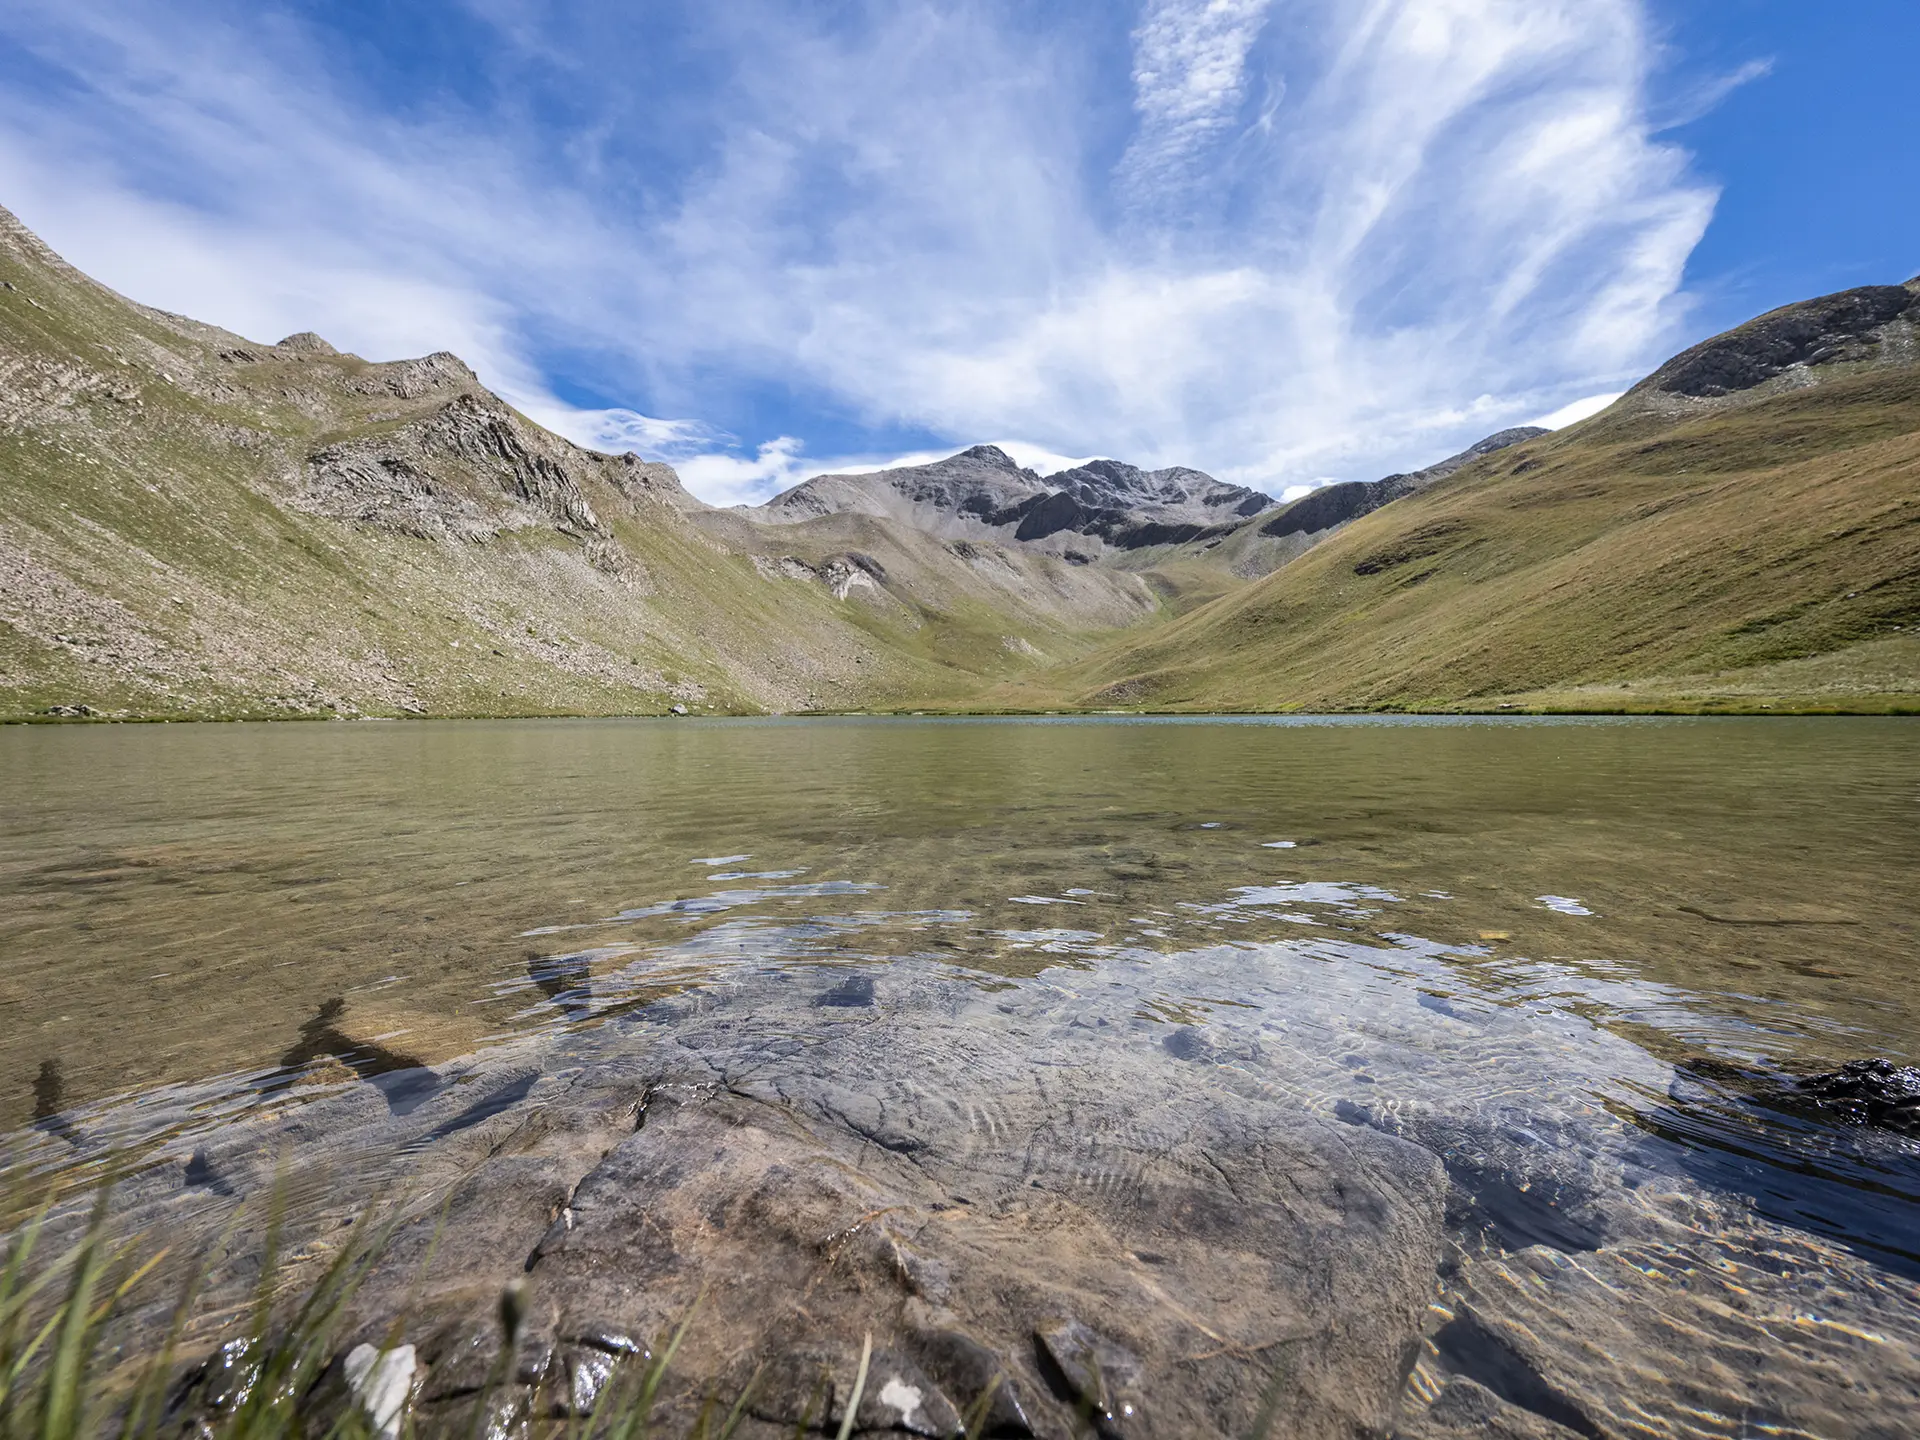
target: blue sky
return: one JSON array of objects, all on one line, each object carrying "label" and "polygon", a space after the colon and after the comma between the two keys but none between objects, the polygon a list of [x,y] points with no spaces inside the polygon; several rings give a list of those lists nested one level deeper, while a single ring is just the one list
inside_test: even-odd
[{"label": "blue sky", "polygon": [[0,12],[0,200],[80,266],[136,298],[266,339],[308,328],[373,359],[451,348],[533,417],[583,442],[673,460],[696,493],[717,502],[759,498],[810,474],[994,439],[1045,466],[1089,454],[1195,467],[1275,493],[1424,464],[1502,426],[1591,406],[1684,345],[1781,302],[1920,272],[1916,0],[969,0],[628,0],[11,0]]}]

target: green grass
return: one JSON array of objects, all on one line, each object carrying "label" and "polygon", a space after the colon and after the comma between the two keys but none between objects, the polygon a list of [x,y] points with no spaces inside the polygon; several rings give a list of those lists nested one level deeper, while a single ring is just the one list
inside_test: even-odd
[{"label": "green grass", "polygon": [[1372,513],[1267,578],[1139,637],[1127,637],[1088,659],[989,697],[1010,708],[1105,706],[1174,710],[1541,709],[1896,711],[1920,701],[1920,368],[1839,375],[1810,389],[1672,422],[1614,413],[1482,460],[1426,491]]},{"label": "green grass", "polygon": [[[0,360],[11,363],[13,418],[0,428],[0,573],[13,576],[0,617],[0,721],[84,704],[110,720],[656,714],[681,701],[696,712],[1119,709],[1244,711],[1527,708],[1902,710],[1920,693],[1915,657],[1898,642],[1920,625],[1920,367],[1829,371],[1807,388],[1670,416],[1630,400],[1574,428],[1496,454],[1368,516],[1258,582],[1238,581],[1214,558],[1134,556],[1135,575],[1014,555],[1019,580],[995,582],[932,536],[846,514],[776,529],[624,499],[604,478],[582,481],[629,573],[606,574],[578,541],[543,526],[460,546],[420,540],[301,512],[288,486],[319,446],[393,434],[436,414],[452,390],[401,398],[382,387],[392,368],[341,355],[226,362],[239,337],[164,322],[0,233]],[[793,553],[812,565],[856,549],[883,561],[886,593],[836,600],[822,584],[761,574],[752,561]],[[435,481],[474,498],[500,494],[495,479],[453,459]]]}]

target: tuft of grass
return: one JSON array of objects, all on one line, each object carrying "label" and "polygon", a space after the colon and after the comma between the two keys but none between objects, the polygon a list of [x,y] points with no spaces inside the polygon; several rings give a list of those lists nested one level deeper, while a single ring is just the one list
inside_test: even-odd
[{"label": "tuft of grass", "polygon": [[[82,1238],[60,1253],[48,1254],[44,1242],[51,1201],[14,1232],[0,1272],[0,1440],[328,1440],[382,1440],[382,1432],[341,1378],[344,1341],[355,1297],[386,1253],[404,1212],[399,1206],[365,1208],[320,1278],[289,1306],[284,1296],[282,1186],[274,1187],[260,1272],[243,1324],[196,1364],[181,1358],[207,1277],[205,1261],[185,1266],[165,1334],[125,1375],[107,1334],[130,1296],[152,1281],[169,1252],[163,1248],[135,1262],[141,1238],[111,1239],[103,1189]],[[567,1377],[547,1376],[529,1390],[512,1381],[527,1306],[518,1282],[502,1291],[499,1308],[500,1349],[462,1427],[455,1416],[417,1417],[410,1395],[397,1421],[397,1440],[413,1440],[421,1431],[478,1440],[512,1432],[538,1440],[670,1440],[658,1413],[671,1369],[702,1309],[699,1298],[645,1362],[616,1367],[589,1414],[572,1414]],[[712,1388],[676,1434],[684,1440],[731,1440],[745,1423],[764,1372],[762,1366],[728,1399]],[[850,1440],[868,1379],[874,1340],[868,1333],[836,1437]],[[793,1432],[797,1440],[825,1422],[831,1379],[823,1372]],[[969,1408],[957,1437],[980,1433],[1004,1377],[996,1375]],[[417,1282],[379,1347],[383,1356],[400,1347]],[[438,1229],[417,1272],[423,1278],[438,1244]]]}]

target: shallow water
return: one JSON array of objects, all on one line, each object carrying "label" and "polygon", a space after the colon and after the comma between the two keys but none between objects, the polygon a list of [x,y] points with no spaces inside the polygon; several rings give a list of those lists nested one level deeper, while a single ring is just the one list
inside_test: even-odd
[{"label": "shallow water", "polygon": [[[0,1100],[21,1167],[97,1171],[116,1146],[158,1154],[236,1116],[371,1082],[399,1115],[434,1092],[422,1071],[476,1051],[581,1036],[602,1053],[679,1022],[669,1000],[711,993],[771,1015],[789,1003],[769,974],[805,978],[811,1016],[867,1010],[876,996],[957,980],[987,998],[963,1023],[1013,1029],[1037,1067],[1093,1026],[1164,1061],[1234,1074],[1276,1103],[1412,1139],[1444,1157],[1457,1193],[1451,1218],[1489,1254],[1586,1254],[1631,1231],[1637,1277],[1687,1250],[1687,1205],[1728,1206],[1678,1282],[1705,1298],[1736,1251],[1768,1273],[1812,1266],[1885,1332],[1910,1314],[1920,1263],[1920,1162],[1913,1140],[1777,1112],[1701,1061],[1802,1072],[1869,1055],[1911,1064],[1920,1049],[1914,862],[1920,827],[1920,730],[1903,720],[1395,719],[449,723],[11,729],[0,739]],[[1475,1340],[1443,1329],[1434,1364],[1473,1376]],[[1573,1369],[1576,1382],[1624,1407],[1623,1379]],[[1889,1363],[1872,1347],[1844,1362],[1872,1377]],[[990,1130],[994,1079],[983,1075],[976,1101]],[[526,1103],[533,1079],[478,1108]]]}]

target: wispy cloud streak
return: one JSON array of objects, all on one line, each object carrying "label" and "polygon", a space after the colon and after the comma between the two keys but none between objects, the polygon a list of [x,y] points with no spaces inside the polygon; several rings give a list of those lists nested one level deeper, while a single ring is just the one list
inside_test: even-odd
[{"label": "wispy cloud streak", "polygon": [[17,0],[1,17],[0,196],[76,260],[137,297],[266,337],[309,326],[375,356],[454,348],[532,415],[586,442],[671,458],[714,499],[754,497],[809,474],[823,456],[1010,434],[1052,453],[1195,465],[1272,490],[1420,464],[1489,430],[1619,385],[1660,356],[1684,310],[1681,272],[1716,200],[1659,134],[1647,88],[1654,57],[1639,0],[1156,0],[1130,12],[1073,0],[1044,16],[994,0],[815,9],[763,0],[627,8],[602,0],[480,0],[435,8],[436,34],[471,31],[470,48],[424,73],[373,74],[365,51],[304,13],[230,0]]}]

